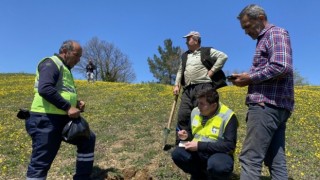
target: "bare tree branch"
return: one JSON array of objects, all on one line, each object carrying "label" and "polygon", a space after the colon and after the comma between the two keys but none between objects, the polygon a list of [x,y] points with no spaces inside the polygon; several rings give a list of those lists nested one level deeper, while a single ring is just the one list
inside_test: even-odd
[{"label": "bare tree branch", "polygon": [[90,59],[92,60],[94,64],[97,68],[95,75],[96,80],[108,81],[113,82],[130,82],[134,81],[136,77],[134,72],[132,68],[132,64],[129,59],[128,56],[121,52],[121,50],[114,46],[115,45],[102,40],[100,41],[97,37],[93,37],[87,44],[83,46],[83,53],[82,57],[81,62],[77,64],[76,69],[77,71],[82,73],[85,77],[86,72],[85,67]]}]

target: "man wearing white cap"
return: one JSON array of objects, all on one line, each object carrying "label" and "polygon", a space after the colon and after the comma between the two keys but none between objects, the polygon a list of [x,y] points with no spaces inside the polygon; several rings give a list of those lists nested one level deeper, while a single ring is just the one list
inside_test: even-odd
[{"label": "man wearing white cap", "polygon": [[[179,69],[177,73],[175,84],[173,92],[177,96],[179,93],[180,86],[183,86],[183,91],[179,110],[178,114],[178,118],[177,129],[184,130],[189,130],[190,116],[192,109],[197,106],[196,95],[198,91],[202,89],[209,88],[217,89],[221,87],[226,86],[225,76],[222,70],[221,70],[225,63],[228,58],[226,54],[213,48],[209,47],[201,47],[201,37],[200,32],[192,31],[182,38],[186,38],[186,43],[188,47],[188,51],[187,51],[182,55]],[[176,145],[180,141],[178,137],[176,137]]]}]

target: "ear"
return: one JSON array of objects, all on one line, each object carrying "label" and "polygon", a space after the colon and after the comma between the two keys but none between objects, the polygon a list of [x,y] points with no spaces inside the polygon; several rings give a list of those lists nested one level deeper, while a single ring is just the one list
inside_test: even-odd
[{"label": "ear", "polygon": [[259,14],[258,19],[262,21],[266,21],[266,19],[264,15],[260,15]]},{"label": "ear", "polygon": [[63,48],[62,51],[65,55],[68,51],[66,48]]}]

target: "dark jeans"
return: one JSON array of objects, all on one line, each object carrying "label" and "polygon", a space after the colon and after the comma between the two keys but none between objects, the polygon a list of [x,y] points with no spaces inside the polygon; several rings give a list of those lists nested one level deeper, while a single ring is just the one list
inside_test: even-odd
[{"label": "dark jeans", "polygon": [[246,137],[244,141],[242,150],[239,158],[241,166],[241,174],[240,179],[247,180],[259,180],[261,175],[261,171],[263,160],[268,167],[272,178],[272,179],[281,180],[288,179],[285,154],[285,132],[287,119],[289,118],[291,113],[287,110],[282,108],[278,108],[274,106],[266,104],[264,105],[254,104],[250,104],[248,108],[247,119],[247,132]]},{"label": "dark jeans", "polygon": [[[51,115],[31,114],[30,118],[26,120],[26,129],[28,133],[32,139],[32,153],[30,162],[28,167],[27,174],[27,180],[35,179],[39,180],[46,179],[47,174],[54,159],[60,147],[62,141],[62,137],[61,133],[64,126],[69,120],[68,116]],[[84,140],[74,143],[77,147],[77,153],[76,172],[73,179],[78,179],[85,180],[89,179],[92,171],[94,156],[95,139],[95,135],[92,131],[89,140]]]},{"label": "dark jeans", "polygon": [[230,155],[223,153],[216,153],[212,155],[208,155],[204,153],[195,152],[191,152],[186,150],[182,147],[177,147],[172,153],[172,158],[175,164],[181,169],[185,172],[191,174],[191,178],[195,180],[209,180],[213,179],[218,180],[225,180],[229,178],[233,170],[234,160]]},{"label": "dark jeans", "polygon": [[[182,129],[186,130],[190,130],[190,120],[191,112],[198,104],[196,96],[199,91],[206,88],[213,88],[213,84],[211,83],[205,83],[201,84],[198,84],[190,85],[184,88],[181,99],[181,101],[178,113],[178,118],[177,127],[182,130]],[[176,144],[180,143],[179,142],[179,140],[177,136],[176,137]]]}]

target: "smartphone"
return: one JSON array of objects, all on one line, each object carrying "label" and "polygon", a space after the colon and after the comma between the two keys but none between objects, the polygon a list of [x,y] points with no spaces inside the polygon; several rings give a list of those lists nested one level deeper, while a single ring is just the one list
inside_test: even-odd
[{"label": "smartphone", "polygon": [[229,80],[233,80],[237,78],[235,77],[231,75],[232,76],[229,76],[225,77]]},{"label": "smartphone", "polygon": [[185,147],[185,143],[189,142],[187,141],[180,141],[178,146],[181,147]]}]

